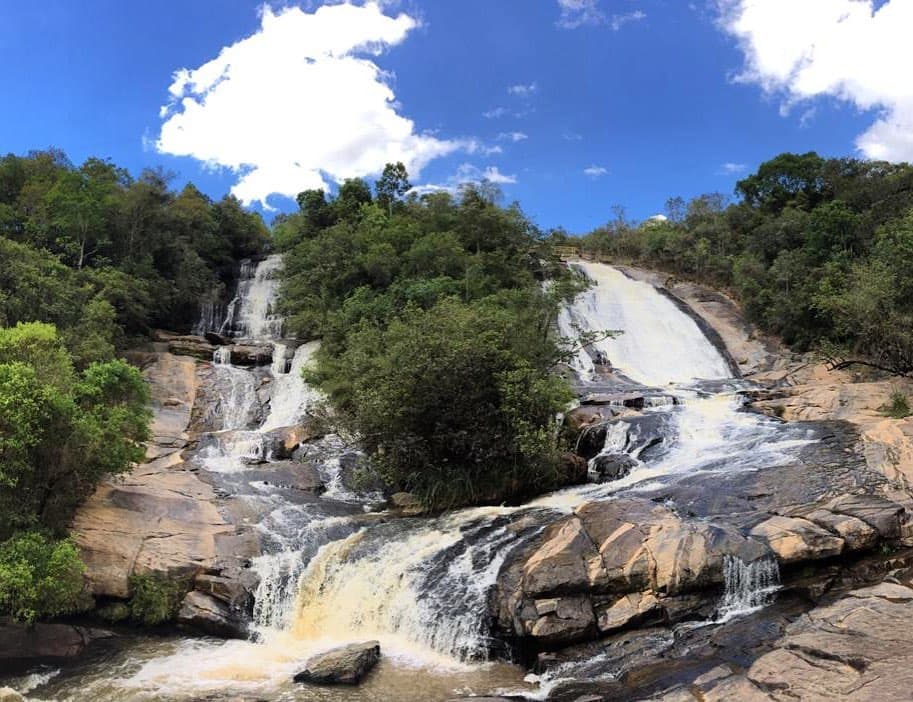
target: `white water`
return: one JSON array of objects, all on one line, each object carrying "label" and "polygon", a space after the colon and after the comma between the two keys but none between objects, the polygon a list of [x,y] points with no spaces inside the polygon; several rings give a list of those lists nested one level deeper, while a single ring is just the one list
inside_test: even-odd
[{"label": "white water", "polygon": [[[649,386],[659,386],[696,379],[724,379],[732,376],[727,363],[703,334],[695,322],[647,283],[632,280],[615,268],[600,263],[582,262],[577,264],[596,285],[581,295],[573,306],[564,310],[559,317],[559,326],[564,336],[577,337],[577,329],[594,332],[621,331],[621,335],[595,342],[593,350],[603,352],[610,362],[633,381]],[[595,365],[589,353],[581,349],[574,362],[575,370],[585,377],[594,377]]]},{"label": "white water", "polygon": [[275,344],[273,370],[273,385],[271,391],[270,412],[260,430],[267,431],[297,424],[309,409],[323,399],[323,394],[307,385],[302,375],[303,370],[312,364],[314,355],[319,348],[319,342],[315,341],[297,347],[288,372],[284,371],[285,345]]},{"label": "white water", "polygon": [[243,269],[237,296],[237,317],[238,335],[244,338],[261,340],[268,339],[275,339],[281,336],[283,320],[274,310],[278,291],[278,273],[282,263],[282,255],[276,254],[268,257],[251,270],[250,267]]},{"label": "white water", "polygon": [[724,563],[724,596],[718,612],[718,621],[726,621],[734,617],[745,615],[769,604],[779,587],[779,570],[776,558],[763,558],[747,564],[738,558],[726,555]]}]

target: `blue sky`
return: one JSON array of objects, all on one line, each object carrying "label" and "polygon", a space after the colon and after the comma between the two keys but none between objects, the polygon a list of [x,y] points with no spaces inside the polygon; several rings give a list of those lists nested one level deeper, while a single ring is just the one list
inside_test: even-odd
[{"label": "blue sky", "polygon": [[661,212],[668,196],[732,191],[735,181],[767,158],[788,150],[906,160],[913,159],[913,98],[906,70],[913,58],[903,31],[913,23],[910,0],[694,0],[409,0],[341,6],[310,2],[267,7],[245,0],[191,0],[138,3],[109,0],[46,0],[39,4],[0,4],[0,84],[6,108],[0,111],[0,150],[17,153],[54,144],[78,163],[90,155],[108,157],[133,171],[160,164],[217,198],[231,189],[253,207],[288,209],[297,190],[377,170],[387,159],[401,158],[421,173],[413,182],[426,188],[451,187],[462,180],[491,177],[542,226],[584,232],[608,220],[616,203],[636,220]]}]

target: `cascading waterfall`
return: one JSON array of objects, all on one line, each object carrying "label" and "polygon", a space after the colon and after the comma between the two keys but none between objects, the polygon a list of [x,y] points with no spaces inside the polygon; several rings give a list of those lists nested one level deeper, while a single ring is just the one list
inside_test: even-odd
[{"label": "cascading waterfall", "polygon": [[718,620],[723,621],[754,611],[769,604],[779,587],[779,569],[776,559],[772,557],[762,558],[748,564],[733,556],[726,556],[724,562],[724,596],[719,607]]},{"label": "cascading waterfall", "polygon": [[322,394],[307,385],[302,376],[302,372],[313,360],[314,355],[319,347],[319,342],[314,341],[301,345],[296,350],[289,368],[285,371],[285,345],[276,344],[273,367],[273,385],[270,402],[270,413],[261,428],[261,432],[296,424],[309,408],[322,399]]},{"label": "cascading waterfall", "polygon": [[[579,296],[573,305],[563,310],[559,317],[559,328],[566,337],[577,337],[577,330],[595,332],[619,330],[623,333],[615,337],[597,341],[590,351],[599,352],[633,381],[649,386],[663,386],[675,382],[730,378],[731,372],[727,363],[699,329],[696,323],[650,285],[627,277],[617,269],[598,263],[581,262],[577,264],[595,285]],[[595,370],[594,359],[586,349],[582,349],[573,361],[574,368],[584,377],[593,377]]]},{"label": "cascading waterfall", "polygon": [[253,339],[275,339],[281,336],[283,320],[275,311],[275,305],[278,289],[278,280],[277,275],[282,263],[282,255],[276,254],[266,258],[252,269],[248,267],[243,269],[237,297],[237,320],[233,320],[237,327],[236,336]]}]

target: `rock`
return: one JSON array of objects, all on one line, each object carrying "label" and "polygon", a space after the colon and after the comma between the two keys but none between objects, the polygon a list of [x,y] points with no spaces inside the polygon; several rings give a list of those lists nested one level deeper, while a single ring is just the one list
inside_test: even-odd
[{"label": "rock", "polygon": [[294,682],[326,685],[331,684],[343,684],[354,685],[359,683],[374,667],[380,659],[380,645],[376,640],[339,647],[315,656],[307,661],[305,669],[294,676]]},{"label": "rock", "polygon": [[586,482],[588,473],[588,468],[587,461],[582,457],[574,453],[566,452],[561,454],[560,458],[561,464],[561,474],[560,485],[576,485]]},{"label": "rock", "polygon": [[526,633],[532,637],[538,645],[548,647],[566,645],[591,638],[596,633],[596,621],[591,601],[587,596],[561,597],[555,601],[553,610],[529,623]]},{"label": "rock", "polygon": [[613,418],[618,415],[620,409],[607,405],[582,405],[567,413],[565,420],[565,424],[572,432],[577,433],[586,427],[603,423]]},{"label": "rock", "polygon": [[9,687],[0,688],[0,702],[26,702],[26,698],[25,698],[15,690]]},{"label": "rock", "polygon": [[845,541],[808,520],[796,517],[787,517],[774,515],[751,529],[750,536],[764,542],[774,553],[782,564],[824,559],[839,555],[844,549]]},{"label": "rock", "polygon": [[259,366],[268,365],[272,362],[272,358],[274,347],[270,344],[236,344],[229,347],[231,364],[239,366]]},{"label": "rock", "polygon": [[425,513],[426,509],[422,503],[413,493],[399,492],[390,496],[389,503],[391,509],[397,512],[402,516],[417,516]]},{"label": "rock", "polygon": [[211,344],[218,346],[230,345],[232,341],[226,337],[216,332],[209,331],[204,333],[204,339]]},{"label": "rock", "polygon": [[233,611],[246,611],[252,607],[252,595],[250,591],[241,580],[241,576],[234,573],[235,577],[226,577],[219,575],[204,573],[196,576],[194,583],[195,590],[213,597],[228,605]]},{"label": "rock", "polygon": [[247,623],[239,613],[233,610],[223,602],[210,595],[197,591],[191,591],[185,597],[177,616],[178,623],[206,634],[223,638],[247,638]]},{"label": "rock", "polygon": [[105,630],[55,623],[37,623],[30,626],[0,617],[0,670],[10,670],[28,667],[42,661],[57,661],[73,658],[83,653],[93,641],[113,637],[112,633]]},{"label": "rock", "polygon": [[530,556],[524,565],[522,587],[525,594],[531,597],[543,594],[573,593],[606,586],[606,575],[602,560],[591,539],[584,529],[581,520],[576,517],[569,517],[548,527],[543,545]]},{"label": "rock", "polygon": [[324,434],[317,421],[307,418],[299,425],[277,429],[264,434],[265,440],[274,459],[282,461],[293,459],[296,449],[302,444],[320,438]]},{"label": "rock", "polygon": [[300,463],[296,461],[277,461],[258,465],[256,470],[247,470],[247,478],[252,481],[262,481],[268,484],[318,495],[323,493],[326,488],[316,467],[311,463]]},{"label": "rock", "polygon": [[898,538],[906,516],[904,507],[898,504],[875,495],[844,495],[826,503],[825,508],[833,512],[854,517],[868,524],[875,529],[882,538],[890,540]]},{"label": "rock", "polygon": [[613,481],[625,477],[635,468],[640,465],[637,460],[626,454],[601,454],[592,459],[588,467],[588,476],[591,482],[601,483]]},{"label": "rock", "polygon": [[879,535],[875,528],[855,517],[843,514],[836,514],[824,509],[817,509],[799,515],[837,535],[844,540],[846,550],[850,552],[863,551],[873,548],[879,540]]},{"label": "rock", "polygon": [[627,627],[633,623],[641,620],[648,614],[655,612],[660,609],[658,599],[650,592],[626,595],[611,605],[596,608],[598,630],[603,634]]},{"label": "rock", "polygon": [[211,361],[216,347],[210,343],[203,337],[189,336],[178,337],[168,341],[168,351],[173,354],[183,356],[189,356],[200,360]]}]

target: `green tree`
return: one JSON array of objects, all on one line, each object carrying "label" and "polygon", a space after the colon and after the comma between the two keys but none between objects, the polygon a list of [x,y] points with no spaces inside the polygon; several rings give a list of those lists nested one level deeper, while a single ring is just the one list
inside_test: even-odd
[{"label": "green tree", "polygon": [[378,203],[392,216],[394,206],[412,187],[409,181],[407,170],[402,162],[390,163],[385,165],[381,178],[375,182],[375,190]]}]

